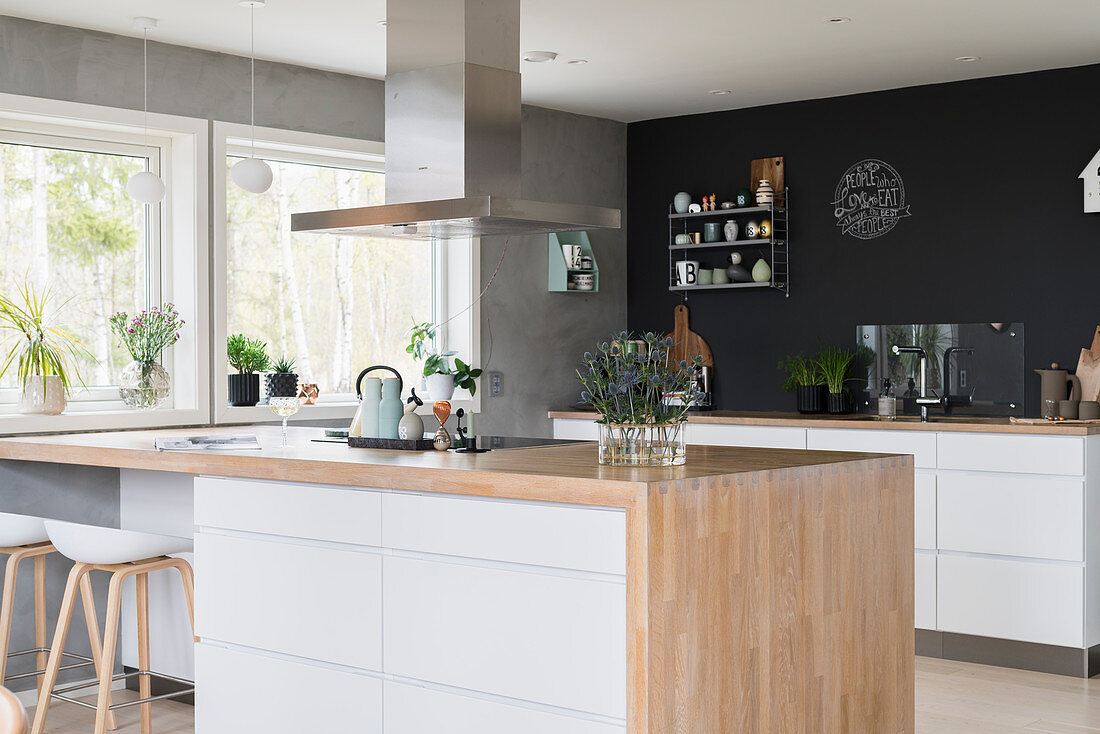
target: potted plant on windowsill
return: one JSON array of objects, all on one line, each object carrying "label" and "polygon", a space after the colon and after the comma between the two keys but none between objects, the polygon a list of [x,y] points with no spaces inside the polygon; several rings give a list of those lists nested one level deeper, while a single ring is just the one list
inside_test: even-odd
[{"label": "potted plant on windowsill", "polygon": [[852,351],[836,346],[823,348],[816,359],[828,390],[828,413],[833,414],[844,414],[851,411],[851,403],[846,384],[850,378],[850,372],[853,355]]},{"label": "potted plant on windowsill", "polygon": [[821,372],[819,362],[814,358],[806,358],[802,353],[786,357],[777,367],[787,372],[787,377],[783,384],[783,390],[796,392],[796,403],[798,412],[805,414],[823,413],[826,409],[826,392],[825,379]]},{"label": "potted plant on windowsill", "polygon": [[246,337],[242,334],[234,334],[227,339],[227,355],[229,365],[239,372],[228,376],[228,401],[231,406],[255,406],[259,401],[260,396],[259,385],[259,373],[267,369],[270,361],[266,351],[266,343]]},{"label": "potted plant on windowsill", "polygon": [[117,313],[109,319],[110,327],[130,354],[132,362],[122,369],[119,379],[119,394],[127,406],[143,411],[156,409],[167,401],[171,392],[171,382],[169,374],[160,363],[161,356],[164,350],[179,340],[180,330],[184,323],[171,302],[129,318],[125,312]]},{"label": "potted plant on windowsill", "polygon": [[65,410],[75,379],[84,385],[75,362],[79,359],[96,360],[79,341],[54,323],[67,301],[51,312],[52,292],[49,288],[39,292],[30,283],[19,287],[18,302],[0,293],[0,329],[11,332],[12,342],[0,370],[0,375],[5,374],[12,364],[16,362],[22,390],[18,408],[19,413],[57,415]]},{"label": "potted plant on windowsill", "polygon": [[267,397],[298,397],[298,375],[294,372],[295,360],[284,356],[274,363],[271,367],[271,372],[265,376],[265,384]]},{"label": "potted plant on windowsill", "polygon": [[[422,371],[430,400],[436,401],[448,401],[452,399],[455,388],[460,387],[469,391],[471,396],[476,393],[476,380],[482,373],[481,369],[472,367],[456,357],[456,351],[435,352],[431,349],[438,327],[429,322],[415,323],[410,330],[410,343],[405,349],[417,362],[424,362]],[[454,368],[450,365],[454,357]]]},{"label": "potted plant on windowsill", "polygon": [[595,352],[585,353],[577,375],[582,387],[581,398],[600,411],[598,463],[612,465],[659,466],[682,465],[686,460],[686,448],[683,427],[689,409],[701,396],[694,372],[703,363],[698,357],[692,362],[670,362],[668,354],[673,342],[671,338],[660,338],[651,332],[643,335],[644,348],[634,348],[637,341],[628,331],[598,345]]}]

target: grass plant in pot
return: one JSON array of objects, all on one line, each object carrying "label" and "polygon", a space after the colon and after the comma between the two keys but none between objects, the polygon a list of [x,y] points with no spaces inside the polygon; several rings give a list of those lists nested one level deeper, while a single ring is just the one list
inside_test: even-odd
[{"label": "grass plant in pot", "polygon": [[[598,345],[595,351],[585,353],[577,375],[582,387],[581,398],[600,411],[599,428],[600,437],[598,459],[600,464],[617,465],[668,466],[685,464],[686,448],[683,428],[689,408],[701,397],[693,373],[701,364],[701,360],[673,362],[668,358],[673,339],[646,333],[642,338],[644,349],[628,349],[626,345],[636,340],[628,331]],[[670,395],[677,395],[679,400],[668,400]]]},{"label": "grass plant in pot", "polygon": [[799,413],[808,414],[823,413],[826,409],[826,386],[818,361],[800,354],[787,356],[778,366],[780,370],[786,371],[787,377],[783,385],[785,391],[796,393],[796,405]]},{"label": "grass plant in pot", "polygon": [[180,339],[179,333],[184,323],[171,302],[130,317],[122,311],[109,318],[110,327],[130,354],[132,362],[123,368],[119,376],[119,395],[127,406],[140,410],[152,410],[164,404],[171,394],[171,382],[169,374],[160,363],[163,351]]},{"label": "grass plant in pot", "polygon": [[[456,357],[457,351],[436,352],[433,347],[438,327],[430,322],[415,323],[409,332],[410,342],[405,351],[415,360],[423,363],[422,372],[429,399],[433,401],[448,401],[452,399],[456,386],[465,389],[473,396],[476,392],[476,379],[482,375],[482,369],[472,367]],[[453,357],[454,366],[450,365]]]},{"label": "grass plant in pot", "polygon": [[228,375],[228,401],[231,406],[255,406],[260,400],[259,373],[266,371],[270,361],[266,351],[266,343],[246,337],[242,334],[234,334],[227,338],[227,354],[229,366],[237,370],[237,374]]},{"label": "grass plant in pot", "polygon": [[295,366],[295,359],[284,356],[271,365],[271,372],[265,376],[265,385],[267,397],[298,397],[298,375],[294,372]]},{"label": "grass plant in pot", "polygon": [[19,287],[17,299],[0,294],[0,329],[7,332],[11,343],[0,369],[1,376],[15,363],[22,390],[18,408],[20,413],[58,415],[65,410],[75,380],[83,384],[76,363],[82,359],[95,361],[90,352],[77,340],[57,324],[57,317],[68,301],[53,309],[52,291],[48,288],[38,292],[31,283]]},{"label": "grass plant in pot", "polygon": [[851,379],[852,352],[839,346],[823,347],[816,358],[828,391],[828,413],[833,414],[845,414],[851,412],[851,401],[847,386],[847,382]]}]

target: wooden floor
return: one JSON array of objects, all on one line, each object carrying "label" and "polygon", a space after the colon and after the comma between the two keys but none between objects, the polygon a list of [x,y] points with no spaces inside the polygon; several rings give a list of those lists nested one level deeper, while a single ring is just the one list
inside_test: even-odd
[{"label": "wooden floor", "polygon": [[[1089,680],[918,657],[916,664],[916,733],[921,734],[1100,734],[1100,677]],[[189,734],[194,731],[193,710],[190,706],[166,701],[153,703],[153,728],[156,734]],[[53,734],[86,734],[92,730],[93,712],[60,702],[51,706],[48,733]],[[120,734],[139,731],[137,707],[117,711]],[[119,699],[132,698],[135,694],[126,691],[117,693]]]}]

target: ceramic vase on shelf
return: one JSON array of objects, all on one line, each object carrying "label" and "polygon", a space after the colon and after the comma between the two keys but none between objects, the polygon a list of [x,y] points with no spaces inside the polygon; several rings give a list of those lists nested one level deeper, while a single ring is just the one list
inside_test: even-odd
[{"label": "ceramic vase on shelf", "polygon": [[738,230],[738,223],[734,220],[729,220],[724,224],[723,231],[726,242],[733,242],[737,240]]},{"label": "ceramic vase on shelf", "polygon": [[149,411],[158,408],[167,401],[171,393],[171,382],[169,373],[157,362],[148,362],[132,361],[121,371],[119,379],[119,395],[126,406],[143,411]]},{"label": "ceramic vase on shelf", "polygon": [[676,213],[687,213],[691,204],[691,195],[686,192],[678,192],[673,199],[673,205]]},{"label": "ceramic vase on shelf", "polygon": [[772,270],[766,261],[762,258],[757,261],[752,270],[752,277],[755,282],[762,283],[770,281],[772,276]]},{"label": "ceramic vase on shelf", "polygon": [[53,375],[40,376],[36,375],[27,378],[18,405],[18,411],[23,414],[60,415],[67,406],[67,398],[64,386],[59,376]]},{"label": "ceramic vase on shelf", "polygon": [[769,180],[763,179],[759,181],[756,191],[756,202],[757,206],[770,206],[773,202],[774,196],[774,192]]},{"label": "ceramic vase on shelf", "polygon": [[425,380],[429,398],[434,401],[449,401],[453,396],[455,388],[453,374],[446,374],[438,373],[426,376]]}]

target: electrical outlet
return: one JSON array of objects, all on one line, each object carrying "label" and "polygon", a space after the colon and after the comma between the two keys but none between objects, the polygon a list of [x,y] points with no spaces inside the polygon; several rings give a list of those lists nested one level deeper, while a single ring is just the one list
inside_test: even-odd
[{"label": "electrical outlet", "polygon": [[502,395],[503,391],[503,376],[501,372],[492,371],[488,373],[489,387],[488,393],[490,397],[496,397]]}]

